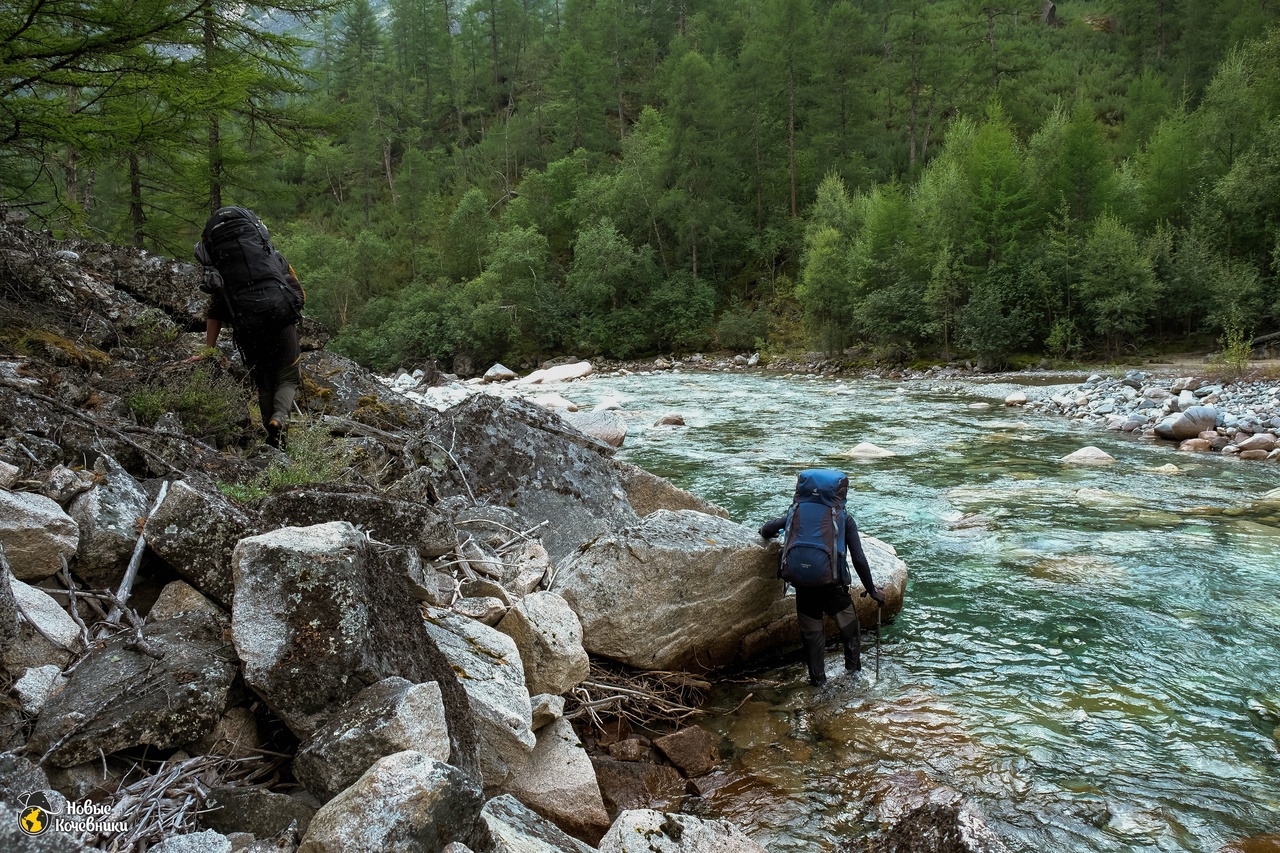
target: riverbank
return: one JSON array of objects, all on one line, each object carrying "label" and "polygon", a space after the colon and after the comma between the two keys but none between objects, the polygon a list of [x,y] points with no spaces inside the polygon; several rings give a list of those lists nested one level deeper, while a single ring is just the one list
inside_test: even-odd
[{"label": "riverbank", "polygon": [[649,376],[683,372],[761,374],[800,378],[960,386],[993,402],[1062,416],[1103,429],[1170,443],[1171,447],[1184,452],[1217,452],[1252,461],[1280,462],[1280,368],[1272,361],[1251,363],[1246,370],[1234,371],[1185,354],[1142,367],[1109,365],[1099,370],[1041,368],[994,373],[980,372],[968,363],[884,370],[857,368],[812,354],[810,358],[766,361],[758,355],[694,355],[632,362],[552,360],[524,378],[497,364],[481,378],[424,388],[421,372],[383,379],[396,390],[435,408],[446,407],[479,390],[523,398],[566,415],[579,429],[616,447],[625,439],[626,427],[617,416],[597,412],[597,419],[578,414],[578,406],[556,389],[565,390],[574,382],[609,376]]}]

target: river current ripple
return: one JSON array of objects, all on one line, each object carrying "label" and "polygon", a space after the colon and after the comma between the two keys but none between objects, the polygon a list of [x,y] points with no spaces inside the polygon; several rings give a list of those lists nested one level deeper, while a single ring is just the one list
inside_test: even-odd
[{"label": "river current ripple", "polygon": [[[579,406],[618,401],[631,429],[620,456],[727,508],[734,520],[753,525],[785,511],[798,469],[839,466],[851,476],[850,507],[863,531],[893,544],[912,571],[903,612],[883,633],[879,676],[872,684],[854,685],[841,676],[815,695],[797,663],[751,674],[741,683],[718,688],[701,723],[721,735],[727,759],[721,786],[690,808],[734,820],[773,851],[814,850],[869,831],[877,788],[893,772],[915,772],[966,794],[1012,851],[1214,851],[1232,839],[1280,831],[1280,508],[1251,502],[1280,483],[1280,466],[1193,454],[1000,404],[1008,387],[920,382],[841,381],[736,373],[601,376],[561,389]],[[1066,467],[1059,458],[1087,444],[1102,448],[1119,461],[1110,467]],[[841,456],[863,440],[893,451],[895,457],[866,461]],[[686,427],[652,426],[667,411],[682,414]],[[838,654],[830,652],[828,672],[842,672]],[[1180,474],[1156,472],[1172,462]]]}]

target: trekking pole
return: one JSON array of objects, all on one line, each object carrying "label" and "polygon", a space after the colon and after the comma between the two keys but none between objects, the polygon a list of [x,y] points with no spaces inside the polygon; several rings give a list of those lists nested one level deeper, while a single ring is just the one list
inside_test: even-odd
[{"label": "trekking pole", "polygon": [[879,675],[880,653],[880,638],[881,618],[882,606],[877,605],[877,621],[876,644],[875,669],[875,674],[877,681]]}]

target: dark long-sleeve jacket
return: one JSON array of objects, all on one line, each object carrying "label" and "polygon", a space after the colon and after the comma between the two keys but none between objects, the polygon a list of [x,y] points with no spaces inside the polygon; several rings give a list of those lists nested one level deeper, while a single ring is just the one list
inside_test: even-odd
[{"label": "dark long-sleeve jacket", "polygon": [[[847,551],[852,558],[853,566],[865,590],[869,592],[875,588],[868,561],[862,548],[856,524],[851,514],[845,511],[845,539]],[[759,531],[764,538],[771,539],[784,529],[786,521],[786,515],[766,522]],[[840,553],[837,566],[843,584],[848,585],[851,581],[846,554]]]}]

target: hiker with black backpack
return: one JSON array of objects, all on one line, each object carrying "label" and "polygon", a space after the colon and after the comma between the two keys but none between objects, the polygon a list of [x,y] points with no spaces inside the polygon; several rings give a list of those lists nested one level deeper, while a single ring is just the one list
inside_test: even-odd
[{"label": "hiker with black backpack", "polygon": [[785,530],[779,566],[779,578],[795,587],[797,615],[811,685],[820,686],[826,683],[824,614],[833,619],[843,639],[846,670],[856,675],[860,672],[860,621],[848,589],[851,579],[846,551],[852,558],[853,566],[863,587],[862,595],[872,597],[880,608],[884,605],[884,593],[875,586],[853,517],[846,510],[849,477],[835,469],[812,469],[800,472],[791,508],[785,516],[768,521],[759,530],[761,536],[768,540]]},{"label": "hiker with black backpack", "polygon": [[[305,293],[293,268],[273,246],[267,228],[253,212],[241,207],[222,207],[209,218],[193,253],[204,267],[205,280],[200,289],[211,295],[206,317],[206,349],[214,349],[222,327],[230,323],[234,339],[257,390],[261,415],[269,445],[283,449],[293,402],[301,384],[298,331]],[[198,361],[203,355],[196,355],[187,362]]]}]

